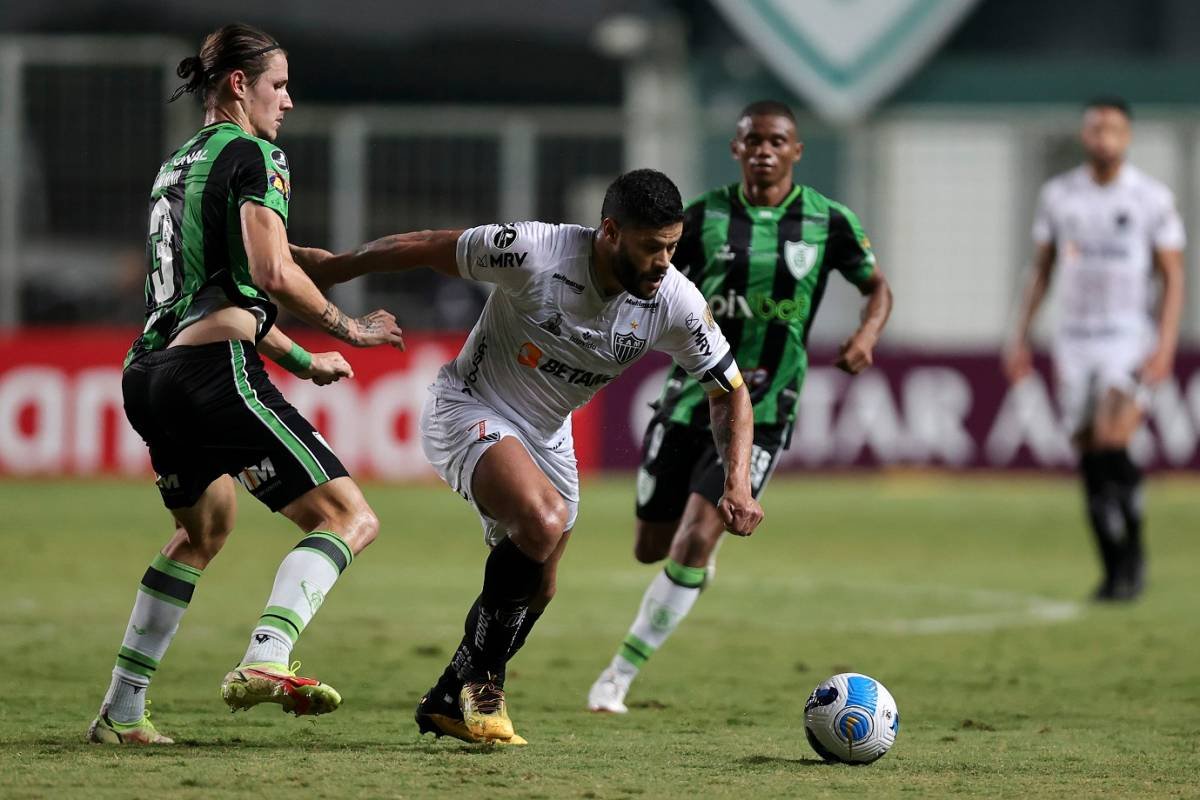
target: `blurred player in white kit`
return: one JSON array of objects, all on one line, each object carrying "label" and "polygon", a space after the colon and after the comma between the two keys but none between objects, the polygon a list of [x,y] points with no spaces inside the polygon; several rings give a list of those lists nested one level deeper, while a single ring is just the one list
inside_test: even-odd
[{"label": "blurred player in white kit", "polygon": [[[1120,98],[1096,98],[1085,107],[1081,131],[1086,163],[1049,180],[1042,188],[1033,227],[1035,247],[1033,270],[1021,304],[1017,327],[1004,355],[1007,377],[1015,383],[1031,372],[1029,333],[1035,315],[1054,276],[1056,321],[1053,354],[1060,404],[1079,453],[1088,514],[1105,570],[1094,599],[1124,601],[1135,599],[1144,589],[1142,473],[1129,456],[1128,445],[1141,423],[1150,391],[1172,373],[1183,300],[1183,250],[1186,235],[1170,189],[1124,160],[1132,137],[1130,107]],[[1156,278],[1162,282],[1157,295],[1152,287]]]}]

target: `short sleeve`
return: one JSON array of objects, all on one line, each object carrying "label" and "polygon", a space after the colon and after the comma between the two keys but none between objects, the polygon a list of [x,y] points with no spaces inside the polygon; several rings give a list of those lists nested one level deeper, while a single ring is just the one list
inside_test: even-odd
[{"label": "short sleeve", "polygon": [[1161,250],[1182,250],[1186,243],[1186,235],[1182,220],[1175,204],[1173,194],[1168,190],[1164,190],[1155,219],[1153,220],[1150,235],[1153,248]]},{"label": "short sleeve", "polygon": [[519,222],[485,225],[465,230],[458,240],[456,255],[458,268],[462,277],[472,280],[493,283],[505,289],[516,290],[525,285],[531,275],[548,263],[553,263],[553,256],[560,240],[565,235],[564,226],[537,222]]},{"label": "short sleeve", "polygon": [[825,263],[829,268],[838,270],[847,280],[856,285],[861,285],[871,278],[875,272],[876,260],[870,241],[866,235],[857,216],[848,208],[839,204],[831,203],[829,213],[829,231],[825,254]]},{"label": "short sleeve", "polygon": [[677,271],[669,273],[675,283],[667,309],[668,317],[665,329],[654,348],[670,355],[681,368],[698,381],[710,396],[735,391],[743,382],[729,345],[699,290]]},{"label": "short sleeve", "polygon": [[287,223],[290,199],[290,166],[283,151],[268,143],[239,137],[226,146],[232,148],[234,161],[230,188],[239,205],[248,201],[257,203],[273,210]]},{"label": "short sleeve", "polygon": [[1051,244],[1056,241],[1057,233],[1052,214],[1050,197],[1051,191],[1048,185],[1042,188],[1037,203],[1032,226],[1032,237],[1035,244],[1040,245]]}]

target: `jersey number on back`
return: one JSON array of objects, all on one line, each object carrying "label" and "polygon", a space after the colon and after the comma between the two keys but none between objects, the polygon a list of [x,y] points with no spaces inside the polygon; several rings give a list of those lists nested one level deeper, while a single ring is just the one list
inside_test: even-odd
[{"label": "jersey number on back", "polygon": [[179,295],[180,283],[174,266],[173,251],[174,228],[172,223],[168,198],[164,196],[155,203],[150,215],[149,234],[150,255],[152,262],[149,278],[148,291],[156,307],[172,302]]}]

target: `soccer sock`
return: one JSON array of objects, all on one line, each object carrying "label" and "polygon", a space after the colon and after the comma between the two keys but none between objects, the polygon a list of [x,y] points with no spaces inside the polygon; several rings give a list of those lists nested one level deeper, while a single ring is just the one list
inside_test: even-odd
[{"label": "soccer sock", "polygon": [[467,634],[450,664],[462,681],[472,681],[501,679],[504,666],[528,612],[529,603],[541,584],[544,564],[528,558],[510,539],[506,538],[493,548],[486,561],[483,589],[468,615],[466,623]]},{"label": "soccer sock", "polygon": [[[462,681],[459,677],[455,667],[455,663],[461,663],[468,657],[473,635],[478,619],[479,600],[477,599],[467,616],[464,637],[450,665],[446,667],[436,684],[434,690],[456,697],[462,686]],[[495,682],[502,687],[505,681],[507,664],[523,646],[532,628],[544,612],[528,609],[517,631],[506,658],[506,664],[494,678]]]},{"label": "soccer sock", "polygon": [[317,611],[338,578],[353,560],[352,550],[337,534],[324,531],[314,531],[303,538],[283,560],[279,568],[266,606],[251,636],[249,645],[241,664],[268,663],[288,664],[293,645]]},{"label": "soccer sock", "polygon": [[1124,532],[1124,520],[1110,471],[1110,461],[1104,452],[1086,452],[1081,455],[1080,465],[1083,476],[1088,514],[1092,529],[1104,567],[1106,580],[1110,582],[1116,577],[1121,555],[1120,551]]},{"label": "soccer sock", "polygon": [[668,558],[664,570],[655,577],[645,593],[636,618],[610,666],[620,674],[631,680],[650,657],[667,639],[689,612],[699,596],[707,575],[706,567],[687,567]]},{"label": "soccer sock", "polygon": [[170,559],[160,553],[154,559],[142,578],[104,702],[111,720],[120,723],[132,723],[141,719],[144,712],[145,692],[177,630],[190,601],[201,570]]},{"label": "soccer sock", "polygon": [[1129,456],[1128,451],[1124,449],[1114,449],[1103,452],[1109,463],[1108,470],[1113,479],[1124,522],[1125,535],[1123,553],[1127,561],[1126,567],[1136,570],[1142,559],[1143,498],[1142,485],[1143,473]]}]

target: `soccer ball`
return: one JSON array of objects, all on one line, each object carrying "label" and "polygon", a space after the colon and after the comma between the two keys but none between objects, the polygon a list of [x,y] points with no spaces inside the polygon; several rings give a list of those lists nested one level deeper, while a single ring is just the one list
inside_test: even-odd
[{"label": "soccer ball", "polygon": [[805,728],[808,741],[816,752],[826,761],[854,764],[866,764],[877,760],[891,748],[899,728],[900,718],[894,698],[882,684],[870,677],[856,673],[841,673],[833,676],[817,685],[805,706]]}]

